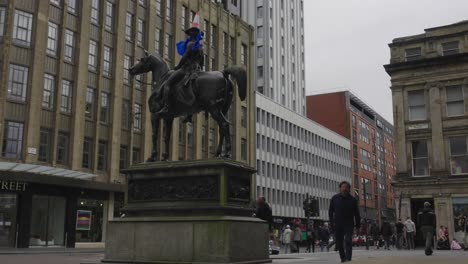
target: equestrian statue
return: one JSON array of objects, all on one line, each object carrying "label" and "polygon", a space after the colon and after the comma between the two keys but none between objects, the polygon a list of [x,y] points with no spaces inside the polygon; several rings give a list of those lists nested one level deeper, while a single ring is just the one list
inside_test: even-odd
[{"label": "equestrian statue", "polygon": [[152,72],[151,92],[148,102],[151,117],[152,131],[152,150],[151,155],[146,161],[153,162],[159,160],[158,149],[158,142],[161,120],[164,120],[164,151],[162,155],[162,160],[168,160],[173,120],[178,117],[185,117],[185,121],[191,122],[192,115],[203,111],[212,116],[219,126],[219,142],[216,153],[217,157],[231,157],[231,141],[229,123],[226,117],[233,100],[234,85],[229,77],[233,78],[237,84],[239,97],[243,102],[246,98],[247,80],[247,74],[245,68],[238,66],[232,66],[220,71],[203,72],[204,57],[202,41],[203,35],[199,28],[199,14],[197,13],[190,28],[185,31],[187,39],[177,44],[177,51],[182,57],[179,64],[171,71],[166,62],[157,54],[151,55],[145,49],[145,56],[139,60],[137,64],[130,68],[129,72],[132,76]]}]

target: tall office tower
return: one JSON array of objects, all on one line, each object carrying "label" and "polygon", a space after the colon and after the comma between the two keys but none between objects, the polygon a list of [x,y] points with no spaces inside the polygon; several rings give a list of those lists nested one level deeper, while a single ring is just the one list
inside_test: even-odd
[{"label": "tall office tower", "polygon": [[255,27],[256,79],[256,88],[258,93],[262,94],[285,107],[301,115],[306,115],[305,82],[304,47],[304,30],[303,7],[303,0],[291,0],[287,1],[281,0],[276,1],[268,0],[261,1],[245,1],[241,2],[241,17]]}]

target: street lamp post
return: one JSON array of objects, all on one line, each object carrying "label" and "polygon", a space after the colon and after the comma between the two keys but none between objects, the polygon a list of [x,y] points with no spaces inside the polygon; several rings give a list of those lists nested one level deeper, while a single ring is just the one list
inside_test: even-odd
[{"label": "street lamp post", "polygon": [[368,236],[367,231],[368,230],[367,225],[368,225],[367,218],[367,201],[366,203],[367,198],[366,187],[367,183],[367,179],[365,179],[364,182],[363,190],[364,198],[364,210],[365,228],[365,242],[366,250],[369,250],[368,240]]}]

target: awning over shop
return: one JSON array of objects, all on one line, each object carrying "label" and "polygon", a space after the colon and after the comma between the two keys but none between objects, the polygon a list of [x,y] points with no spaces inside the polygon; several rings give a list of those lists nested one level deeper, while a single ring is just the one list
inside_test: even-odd
[{"label": "awning over shop", "polygon": [[125,185],[100,182],[94,180],[98,175],[84,172],[34,164],[7,162],[0,162],[0,180],[18,180],[32,183],[54,185],[67,186],[71,187],[91,189],[108,191],[123,192],[125,191]]}]

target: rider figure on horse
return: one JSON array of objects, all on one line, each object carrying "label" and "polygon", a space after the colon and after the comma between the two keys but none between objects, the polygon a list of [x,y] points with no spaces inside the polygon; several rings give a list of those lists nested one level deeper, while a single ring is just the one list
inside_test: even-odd
[{"label": "rider figure on horse", "polygon": [[191,27],[184,32],[189,36],[186,40],[177,43],[177,51],[182,57],[178,65],[174,69],[167,81],[163,89],[163,99],[164,105],[162,109],[155,114],[165,114],[169,111],[170,97],[169,98],[171,88],[175,94],[180,95],[178,99],[190,106],[195,100],[195,96],[190,85],[187,85],[190,80],[203,68],[204,62],[204,55],[203,48],[201,43],[203,36],[199,28],[199,15],[198,12],[195,16]]}]

